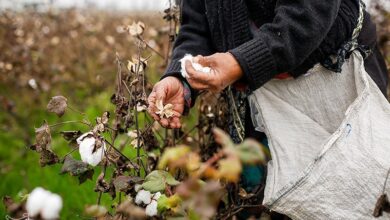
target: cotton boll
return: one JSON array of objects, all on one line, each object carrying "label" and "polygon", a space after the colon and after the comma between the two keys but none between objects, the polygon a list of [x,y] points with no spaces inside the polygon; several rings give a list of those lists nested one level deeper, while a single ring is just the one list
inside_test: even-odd
[{"label": "cotton boll", "polygon": [[82,161],[91,165],[91,166],[95,166],[99,164],[100,163],[104,156],[105,142],[102,142],[102,147],[101,147],[93,152],[94,148],[95,148],[96,140],[92,132],[89,132],[84,134],[77,139],[77,143],[79,144],[79,151],[81,158]]},{"label": "cotton boll", "polygon": [[40,187],[37,187],[32,191],[28,197],[26,205],[26,209],[28,213],[29,217],[35,217],[39,215],[44,219],[50,219],[50,220],[59,218],[59,214],[62,208],[62,199],[59,195],[55,194],[52,193]]},{"label": "cotton boll", "polygon": [[141,205],[142,203],[146,204],[150,204],[151,202],[151,193],[148,191],[144,190],[140,190],[137,194],[135,199],[135,203],[138,205]]},{"label": "cotton boll", "polygon": [[157,208],[158,204],[157,201],[153,200],[149,205],[148,204],[145,210],[147,216],[156,216],[158,211]]},{"label": "cotton boll", "polygon": [[104,154],[105,144],[103,141],[102,147],[98,149],[93,153],[92,154],[93,148],[92,149],[90,152],[91,152],[91,154],[89,158],[87,163],[91,165],[92,166],[96,166],[101,162],[104,157]]},{"label": "cotton boll", "polygon": [[43,208],[41,212],[41,217],[44,219],[57,219],[59,218],[59,214],[62,208],[63,202],[62,204],[62,200],[60,196],[55,194],[51,194],[46,200],[45,202],[45,206]]},{"label": "cotton boll", "polygon": [[157,200],[156,201],[160,198],[161,194],[162,193],[158,192],[153,195],[153,200]]},{"label": "cotton boll", "polygon": [[50,198],[50,192],[47,191],[40,187],[37,187],[32,191],[28,197],[26,204],[26,209],[28,213],[29,216],[34,217],[38,215],[44,207],[45,206],[45,202],[43,201],[46,201],[49,196]]}]

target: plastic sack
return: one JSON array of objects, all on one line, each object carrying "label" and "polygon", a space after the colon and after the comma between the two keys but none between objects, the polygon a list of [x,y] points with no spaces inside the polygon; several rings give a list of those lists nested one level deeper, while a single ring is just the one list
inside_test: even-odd
[{"label": "plastic sack", "polygon": [[[378,219],[373,217],[373,212],[378,198],[382,193],[388,171],[390,167],[390,105],[371,78],[365,70],[362,56],[357,52],[353,52],[342,68],[342,73],[332,72],[319,65],[311,69],[307,75],[295,79],[281,80],[271,80],[262,87],[253,92],[249,97],[253,121],[256,128],[265,132],[268,137],[272,158],[268,165],[268,174],[263,204],[272,210],[286,215],[293,219]],[[390,213],[385,213],[379,219],[390,219]],[[389,196],[390,190],[390,182],[385,189]]]}]

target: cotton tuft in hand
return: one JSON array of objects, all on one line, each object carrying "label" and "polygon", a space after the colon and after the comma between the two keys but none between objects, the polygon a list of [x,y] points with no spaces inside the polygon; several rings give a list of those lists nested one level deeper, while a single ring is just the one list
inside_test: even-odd
[{"label": "cotton tuft in hand", "polygon": [[181,75],[185,78],[189,78],[189,76],[187,72],[185,67],[186,61],[190,61],[192,65],[195,70],[204,73],[210,73],[212,68],[203,66],[202,65],[193,61],[193,56],[189,54],[187,54],[180,60],[181,64]]},{"label": "cotton tuft in hand", "polygon": [[62,199],[59,195],[52,193],[40,187],[37,187],[32,191],[28,197],[26,204],[26,209],[28,213],[29,217],[37,217],[39,214],[42,219],[58,219],[63,204]]}]

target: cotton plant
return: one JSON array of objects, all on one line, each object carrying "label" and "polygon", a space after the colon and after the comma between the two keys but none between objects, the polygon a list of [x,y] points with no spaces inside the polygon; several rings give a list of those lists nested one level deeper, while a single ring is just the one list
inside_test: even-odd
[{"label": "cotton plant", "polygon": [[79,146],[79,151],[81,158],[82,161],[91,165],[91,166],[95,166],[99,164],[102,160],[104,157],[104,152],[106,148],[106,145],[104,141],[102,141],[94,136],[93,132],[87,132],[79,137],[78,139],[77,137],[77,143]]},{"label": "cotton plant", "polygon": [[58,195],[44,189],[40,187],[37,187],[32,191],[28,197],[26,204],[26,209],[29,217],[35,217],[39,216],[43,219],[51,219],[49,220],[57,219],[59,218],[59,214],[62,208],[63,204],[62,198]]},{"label": "cotton plant", "polygon": [[154,193],[154,194],[146,190],[142,189],[140,189],[137,186],[136,190],[139,189],[139,190],[137,193],[135,200],[135,203],[140,206],[145,205],[146,205],[145,211],[146,215],[152,217],[152,216],[156,216],[158,213],[157,207],[158,205],[158,200],[161,196],[161,193],[159,192]]}]

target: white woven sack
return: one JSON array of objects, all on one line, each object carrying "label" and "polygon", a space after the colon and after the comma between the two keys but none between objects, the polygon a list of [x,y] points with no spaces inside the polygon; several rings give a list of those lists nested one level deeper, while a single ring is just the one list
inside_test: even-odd
[{"label": "white woven sack", "polygon": [[[387,173],[390,167],[390,105],[365,70],[362,57],[358,52],[354,52],[344,65],[342,73],[334,73],[318,65],[309,71],[306,75],[294,80],[272,80],[257,90],[249,97],[252,113],[252,118],[257,129],[265,132],[268,136],[272,159],[268,165],[268,174],[265,192],[264,205],[275,211],[285,214],[294,219],[374,219],[373,213],[377,199],[382,193]],[[385,213],[380,219],[390,219],[390,215]],[[387,184],[386,191],[390,194],[390,184]]]}]

